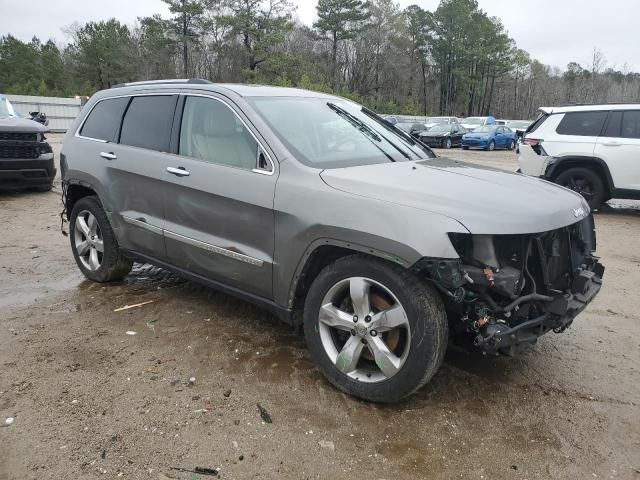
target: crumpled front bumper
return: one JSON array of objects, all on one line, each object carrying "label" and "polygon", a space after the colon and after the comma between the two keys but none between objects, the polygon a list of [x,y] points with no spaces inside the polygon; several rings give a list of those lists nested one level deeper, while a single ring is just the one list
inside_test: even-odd
[{"label": "crumpled front bumper", "polygon": [[557,333],[564,331],[570,326],[577,315],[584,310],[601,289],[604,267],[598,263],[590,270],[585,270],[579,273],[574,280],[571,291],[557,297],[547,305],[546,312],[542,315],[512,327],[505,323],[498,323],[489,325],[475,338],[474,343],[483,353],[493,355],[500,353],[510,355],[515,354],[520,347],[535,343],[539,337],[551,330]]}]

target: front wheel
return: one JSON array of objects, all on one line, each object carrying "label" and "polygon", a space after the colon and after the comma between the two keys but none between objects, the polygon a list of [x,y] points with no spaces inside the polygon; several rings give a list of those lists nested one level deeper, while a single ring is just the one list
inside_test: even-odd
[{"label": "front wheel", "polygon": [[452,145],[452,142],[450,138],[446,138],[443,143],[443,147],[446,149],[451,149]]},{"label": "front wheel", "polygon": [[395,265],[357,254],[339,259],[320,273],[310,287],[304,307],[304,333],[312,358],[326,378],[336,387],[350,394],[368,401],[383,402],[395,402],[407,397],[429,381],[442,363],[447,344],[448,326],[444,307],[438,293],[414,274]]},{"label": "front wheel", "polygon": [[576,168],[571,168],[563,172],[556,178],[555,183],[570,189],[582,195],[589,205],[592,210],[600,207],[605,200],[605,188],[602,180],[596,172],[590,169],[578,167]]},{"label": "front wheel", "polygon": [[491,140],[488,145],[486,150],[493,151],[495,150],[495,141]]},{"label": "front wheel", "polygon": [[515,140],[511,140],[508,148],[510,150],[514,150],[516,146],[516,142]]}]

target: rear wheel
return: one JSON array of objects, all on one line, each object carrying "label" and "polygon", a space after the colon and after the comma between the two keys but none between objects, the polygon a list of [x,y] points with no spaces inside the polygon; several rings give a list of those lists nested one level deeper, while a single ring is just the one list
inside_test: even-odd
[{"label": "rear wheel", "polygon": [[600,207],[605,200],[606,193],[603,181],[596,172],[587,168],[578,167],[571,168],[563,172],[556,178],[555,183],[570,189],[582,195],[589,205],[591,209],[596,209]]},{"label": "rear wheel", "polygon": [[97,198],[93,196],[88,196],[80,199],[73,207],[70,218],[70,238],[73,255],[79,268],[88,279],[98,282],[107,282],[119,280],[126,276],[131,269],[133,262],[122,254],[119,247],[115,236],[105,212]]},{"label": "rear wheel", "polygon": [[304,317],[305,336],[312,358],[328,380],[338,388],[350,394],[369,401],[384,402],[398,401],[416,391],[433,376],[441,364],[447,346],[448,326],[445,311],[438,293],[412,273],[394,265],[359,255],[353,255],[338,260],[320,273],[311,286],[305,302]]}]

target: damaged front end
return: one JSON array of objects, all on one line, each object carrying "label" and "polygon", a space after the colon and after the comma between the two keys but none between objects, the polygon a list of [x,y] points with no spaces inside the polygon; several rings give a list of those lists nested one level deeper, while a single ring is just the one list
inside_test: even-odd
[{"label": "damaged front end", "polygon": [[450,234],[451,241],[459,255],[459,259],[424,258],[415,265],[416,269],[428,277],[443,294],[450,320],[450,327],[453,335],[465,334],[486,354],[514,354],[520,346],[535,343],[538,337],[551,330],[557,333],[564,331],[600,290],[604,268],[593,254],[596,244],[593,217],[589,216],[570,226],[542,233],[515,235],[492,235]]}]

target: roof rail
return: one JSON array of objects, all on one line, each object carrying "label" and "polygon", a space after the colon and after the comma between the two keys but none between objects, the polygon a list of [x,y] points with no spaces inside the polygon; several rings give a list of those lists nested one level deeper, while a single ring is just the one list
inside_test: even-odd
[{"label": "roof rail", "polygon": [[134,82],[122,83],[114,85],[110,88],[119,88],[133,86],[155,85],[170,84],[212,84],[213,82],[203,79],[167,79],[165,80],[155,80]]},{"label": "roof rail", "polygon": [[590,103],[566,103],[558,105],[556,108],[568,107],[585,106],[591,106],[614,105],[640,105],[640,102],[628,101],[630,102],[612,102]]}]

